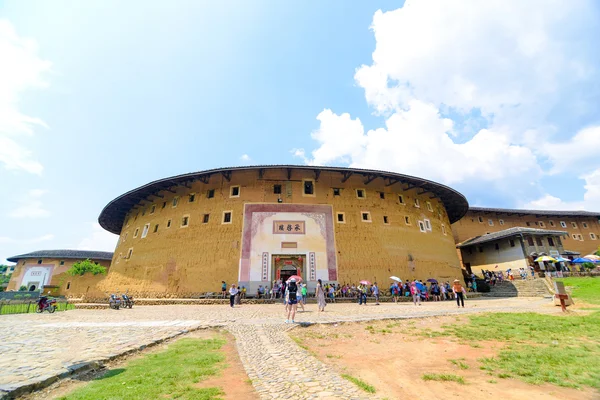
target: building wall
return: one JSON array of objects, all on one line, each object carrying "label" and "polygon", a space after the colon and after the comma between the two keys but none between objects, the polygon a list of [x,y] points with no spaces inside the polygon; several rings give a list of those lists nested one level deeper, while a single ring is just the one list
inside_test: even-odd
[{"label": "building wall", "polygon": [[[7,290],[18,290],[21,286],[27,283],[24,279],[29,281],[27,271],[42,269],[49,271],[50,275],[45,284],[60,286],[59,291],[60,294],[68,295],[74,292],[74,288],[77,288],[77,280],[88,281],[87,276],[92,274],[86,274],[86,277],[73,277],[65,273],[74,263],[81,260],[69,259],[42,258],[38,259],[19,259],[15,266],[15,270],[8,285]],[[110,265],[110,261],[104,260],[91,260],[93,261],[109,269]],[[97,280],[103,279],[104,275],[98,275]],[[69,289],[66,288],[67,282],[71,283]],[[41,264],[37,262],[41,259]]]},{"label": "building wall", "polygon": [[[488,232],[495,232],[515,227],[529,227],[534,228],[566,231],[570,234],[568,238],[563,238],[563,245],[565,250],[580,252],[582,256],[595,252],[600,245],[600,224],[596,217],[551,217],[531,215],[526,215],[502,213],[489,213],[469,211],[462,219],[452,224],[452,231],[457,244],[471,238],[482,235]],[[581,240],[575,239],[573,235],[581,236]],[[561,226],[561,222],[565,223],[566,227]]]},{"label": "building wall", "polygon": [[[485,243],[479,246],[470,246],[461,250],[463,262],[470,265],[471,271],[477,275],[482,277],[481,270],[490,270],[495,272],[504,271],[510,268],[515,269],[527,267],[527,261],[523,252],[522,242],[520,238],[514,238],[515,247],[511,247],[508,239],[504,239],[494,242]],[[495,249],[496,242],[499,246],[499,250]]]},{"label": "building wall", "polygon": [[[241,242],[245,203],[290,204],[326,204],[332,207],[338,273],[337,281],[351,283],[363,279],[386,282],[391,274],[407,279],[432,277],[446,280],[462,276],[447,215],[443,204],[429,193],[418,195],[415,189],[404,191],[399,183],[386,188],[381,178],[365,184],[362,176],[353,175],[344,183],[340,173],[322,172],[315,184],[314,195],[304,195],[302,179],[315,179],[315,175],[308,171],[293,170],[289,181],[286,170],[266,170],[260,179],[257,171],[233,171],[230,183],[221,175],[212,175],[208,183],[196,181],[188,186],[172,188],[175,193],[165,191],[133,207],[125,220],[109,274],[99,285],[99,290],[110,291],[117,287],[130,290],[131,294],[154,295],[173,293],[184,295],[208,291],[220,291],[221,281],[237,283],[240,268]],[[417,222],[426,218],[431,222],[431,231],[421,233]],[[240,197],[230,197],[231,187],[240,185]],[[222,223],[224,210],[232,213],[231,223]],[[362,222],[361,212],[370,212],[370,222]],[[151,225],[146,238],[141,237],[145,223]],[[183,216],[189,216],[189,226],[180,227]],[[274,185],[281,185],[282,195],[272,193]],[[356,189],[364,189],[365,198],[357,198]],[[337,223],[337,213],[344,213],[344,223]],[[207,190],[215,189],[213,198],[207,198]],[[179,203],[174,208],[172,199],[179,195]],[[339,196],[334,195],[333,187],[342,189]],[[203,214],[209,214],[209,223],[203,223]],[[189,193],[195,193],[194,202],[189,201]],[[133,249],[131,259],[126,259],[129,249]],[[415,198],[419,200],[420,207],[414,207]],[[168,220],[172,220],[170,229],[165,227]],[[410,226],[405,223],[405,217],[409,217]],[[403,195],[403,205],[399,200],[398,195]],[[379,192],[384,192],[384,199],[380,197]],[[427,206],[427,202],[431,203],[431,212]],[[384,224],[384,215],[389,222]],[[134,238],[136,228],[139,234]]]}]

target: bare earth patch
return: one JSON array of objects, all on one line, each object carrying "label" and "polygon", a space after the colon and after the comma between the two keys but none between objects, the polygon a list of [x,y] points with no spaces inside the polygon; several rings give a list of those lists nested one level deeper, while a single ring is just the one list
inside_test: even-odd
[{"label": "bare earth patch", "polygon": [[[502,392],[502,399],[598,399],[598,392],[592,389],[579,390],[554,386],[549,384],[533,385],[514,379],[503,379],[492,376],[480,368],[479,358],[493,356],[506,343],[482,342],[474,346],[449,337],[439,337],[434,334],[445,324],[464,323],[468,317],[437,317],[409,320],[368,322],[327,325],[314,325],[307,328],[298,328],[289,333],[304,344],[323,362],[335,368],[338,372],[358,378],[375,387],[377,395],[383,398],[395,399],[402,398],[471,398],[475,399],[496,396]],[[437,379],[449,376],[462,377],[465,384]]]}]

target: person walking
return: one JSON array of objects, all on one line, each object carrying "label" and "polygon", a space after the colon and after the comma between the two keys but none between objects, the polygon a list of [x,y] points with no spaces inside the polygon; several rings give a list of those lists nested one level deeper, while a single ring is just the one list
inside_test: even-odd
[{"label": "person walking", "polygon": [[457,307],[460,308],[462,304],[463,309],[464,308],[464,304],[465,290],[458,279],[455,279],[453,283],[453,287],[452,288],[453,292],[455,295],[457,303]]},{"label": "person walking", "polygon": [[375,282],[371,289],[372,293],[373,297],[374,296],[376,303],[374,304],[379,305],[380,305],[379,300],[379,289],[377,285],[377,282]]},{"label": "person walking", "polygon": [[232,284],[230,290],[229,289],[230,299],[230,305],[232,309],[234,307],[235,299],[235,298],[238,293],[238,289],[237,289],[235,284]]},{"label": "person walking", "polygon": [[[302,301],[303,305],[306,305],[307,293],[307,285],[305,284],[303,284],[301,290],[302,297]],[[304,308],[303,306],[303,310],[304,312]]]},{"label": "person walking", "polygon": [[227,285],[225,281],[222,281],[221,292],[222,299],[223,298],[227,297],[226,296],[227,289]]},{"label": "person walking", "polygon": [[416,280],[411,283],[411,287],[410,287],[414,305],[416,306],[418,301],[419,307],[421,304],[421,298],[419,289],[417,285],[417,281]]},{"label": "person walking", "polygon": [[287,305],[288,303],[287,312],[287,318],[285,323],[294,323],[294,320],[298,302],[297,295],[298,291],[298,287],[294,278],[292,278],[286,286],[287,298]]},{"label": "person walking", "polygon": [[326,305],[324,288],[323,288],[321,279],[318,279],[318,283],[316,289],[316,294],[318,306],[318,310],[319,312],[323,312],[325,308]]},{"label": "person walking", "polygon": [[[305,310],[303,301],[304,297],[302,291],[302,283],[298,284],[297,295],[297,304],[302,308],[302,312],[306,311]],[[289,290],[288,291],[289,293]]]}]

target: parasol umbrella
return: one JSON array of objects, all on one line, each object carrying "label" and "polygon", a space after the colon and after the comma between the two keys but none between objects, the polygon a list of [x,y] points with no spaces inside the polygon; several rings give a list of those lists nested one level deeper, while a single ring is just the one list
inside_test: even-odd
[{"label": "parasol umbrella", "polygon": [[570,260],[559,256],[559,257],[556,258],[556,261],[559,262],[569,262]]},{"label": "parasol umbrella", "polygon": [[436,283],[436,284],[439,282],[435,279],[431,278],[426,280],[428,281],[426,282]]},{"label": "parasol umbrella", "polygon": [[297,283],[302,281],[302,277],[301,277],[297,275],[294,275],[290,277],[286,282],[290,282],[291,279],[295,279]]},{"label": "parasol umbrella", "polygon": [[600,256],[594,255],[595,254],[592,254],[584,256],[584,258],[589,259],[595,262],[596,262],[600,261]]},{"label": "parasol umbrella", "polygon": [[557,260],[552,257],[548,256],[542,256],[537,258],[533,261],[538,262],[546,261],[551,262],[556,262]]},{"label": "parasol umbrella", "polygon": [[371,285],[371,282],[367,280],[362,280],[358,283],[365,285]]},{"label": "parasol umbrella", "polygon": [[586,258],[583,258],[579,257],[581,258],[576,258],[571,261],[573,263],[591,263],[594,262],[590,259]]},{"label": "parasol umbrella", "polygon": [[402,282],[402,280],[396,276],[391,276],[390,279],[398,282]]}]

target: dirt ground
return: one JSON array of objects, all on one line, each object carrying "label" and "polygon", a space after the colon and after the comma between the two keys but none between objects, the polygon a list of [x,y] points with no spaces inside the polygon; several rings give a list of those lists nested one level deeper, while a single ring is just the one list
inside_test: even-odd
[{"label": "dirt ground", "polygon": [[[440,317],[401,321],[384,321],[327,325],[314,325],[307,328],[295,329],[291,334],[301,340],[318,358],[338,371],[360,379],[375,387],[379,396],[390,399],[419,399],[456,398],[481,399],[501,394],[503,399],[528,399],[533,400],[562,399],[599,399],[599,393],[591,389],[578,390],[558,387],[550,384],[532,385],[516,379],[501,379],[479,369],[478,358],[495,354],[504,343],[481,343],[481,348],[475,348],[447,337],[437,337],[427,338],[415,335],[415,329],[422,331],[427,329],[438,330],[444,324],[465,322],[467,317]],[[424,381],[421,376],[428,373],[459,375],[466,381],[465,385],[454,382]],[[463,369],[453,364],[450,359],[469,367]]]},{"label": "dirt ground", "polygon": [[103,370],[80,375],[72,378],[62,380],[41,391],[22,396],[19,400],[41,400],[54,399],[66,395],[105,373],[109,370],[122,367],[132,360],[151,353],[163,351],[173,342],[182,338],[210,339],[216,337],[223,337],[227,339],[227,343],[221,348],[226,357],[225,363],[226,367],[220,371],[219,375],[210,378],[198,384],[198,387],[221,387],[225,393],[221,398],[225,400],[253,399],[258,397],[240,361],[235,344],[235,338],[227,332],[211,330],[198,330],[175,339],[105,365]]}]

